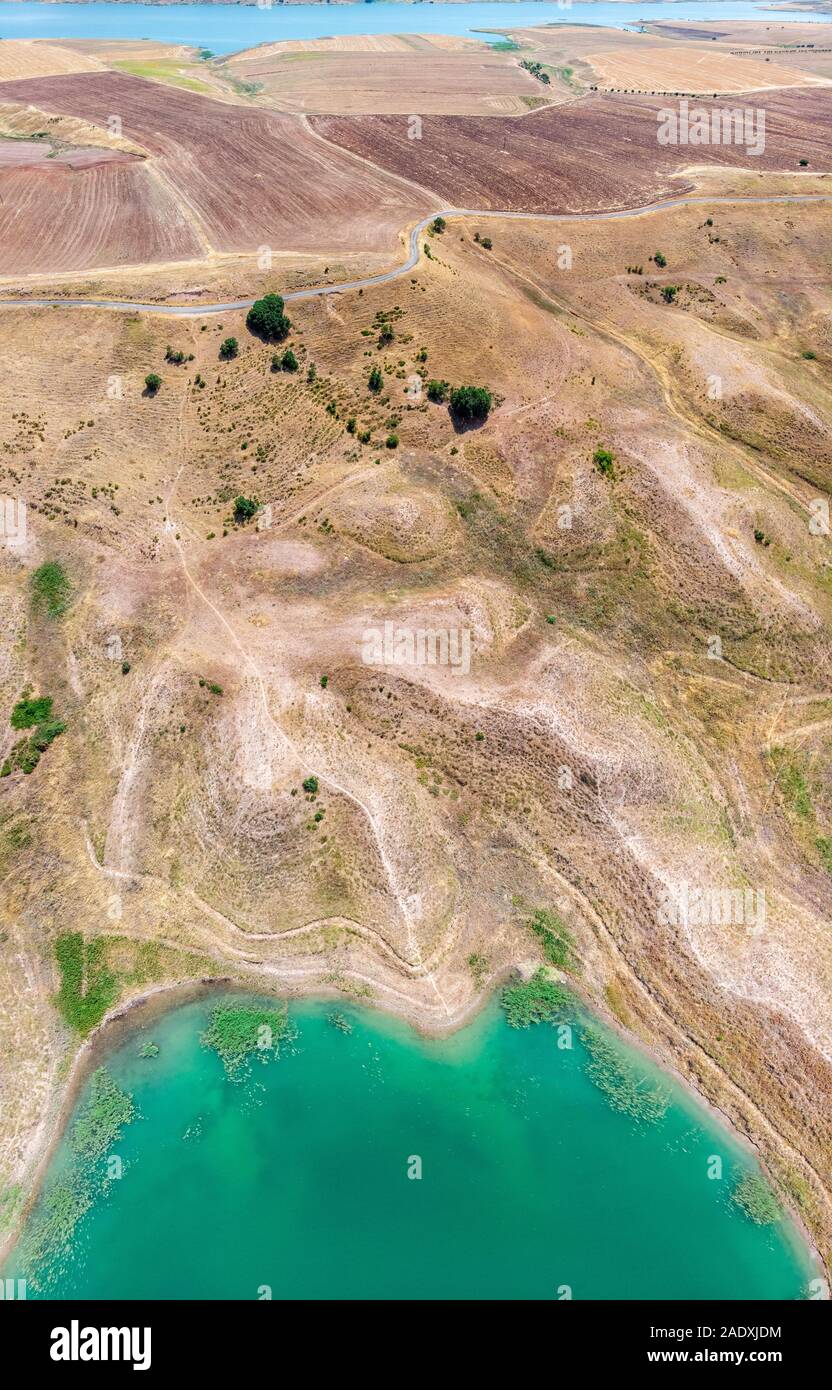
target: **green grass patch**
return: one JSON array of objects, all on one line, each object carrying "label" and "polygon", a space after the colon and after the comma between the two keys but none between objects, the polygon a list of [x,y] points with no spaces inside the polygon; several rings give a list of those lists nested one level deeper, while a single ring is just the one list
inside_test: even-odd
[{"label": "green grass patch", "polygon": [[99,938],[86,943],[80,932],[64,932],[59,935],[55,943],[55,956],[61,976],[61,985],[56,998],[57,1005],[66,1023],[83,1037],[95,1027],[119,998],[120,988],[116,975],[106,966],[106,942]]},{"label": "green grass patch", "polygon": [[540,908],[535,910],[531,918],[525,924],[541,943],[546,960],[552,965],[562,970],[571,970],[575,968],[573,956],[574,939],[554,910]]},{"label": "green grass patch", "polygon": [[205,95],[211,95],[213,91],[210,85],[197,79],[189,77],[179,72],[176,65],[165,61],[149,62],[138,60],[119,60],[113,63],[113,67],[135,76],[172,85]]},{"label": "green grass patch", "polygon": [[812,802],[808,784],[803,771],[794,756],[784,747],[772,748],[770,756],[779,789],[787,808],[801,819],[808,819],[813,813]]},{"label": "green grass patch", "polygon": [[36,612],[45,612],[49,618],[55,619],[63,615],[68,607],[71,594],[71,584],[61,564],[56,561],[47,561],[36,569],[31,576],[30,583],[33,606]]}]

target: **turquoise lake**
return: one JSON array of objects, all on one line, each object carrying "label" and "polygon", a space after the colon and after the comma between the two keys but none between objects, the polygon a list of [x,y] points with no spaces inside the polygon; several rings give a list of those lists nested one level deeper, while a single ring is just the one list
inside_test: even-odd
[{"label": "turquoise lake", "polygon": [[634,3],[574,3],[569,6],[540,2],[435,4],[359,3],[344,5],[273,5],[269,8],[234,5],[176,4],[162,6],[102,3],[74,4],[16,3],[0,0],[0,38],[145,38],[202,46],[221,54],[281,39],[305,39],[345,34],[412,33],[471,35],[477,31],[550,23],[584,23],[624,28],[645,19],[712,19],[751,18],[775,21],[826,22],[832,17],[809,13],[768,11],[746,0],[681,0],[671,5],[638,0]]},{"label": "turquoise lake", "polygon": [[[557,1299],[570,1289],[573,1299],[799,1299],[816,1271],[795,1232],[785,1221],[758,1227],[731,1201],[731,1190],[754,1163],[713,1116],[641,1056],[614,1046],[649,1090],[658,1083],[670,1096],[663,1118],[642,1121],[618,1110],[590,1076],[589,1056],[575,1029],[569,1049],[552,1025],[512,1030],[495,1003],[450,1040],[425,1040],[398,1021],[340,1004],[352,1032],[332,1026],[332,1005],[312,1001],[290,1007],[297,1038],[264,1064],[256,1058],[240,1080],[229,1079],[217,1054],[200,1044],[214,1000],[183,1005],[133,1033],[106,1060],[110,1074],[135,1099],[136,1117],[113,1146],[123,1176],[104,1184],[104,1159],[95,1178],[97,1197],[75,1228],[70,1245],[37,1268],[25,1265],[25,1236],[3,1273],[38,1280],[28,1297],[200,1299],[315,1298]],[[51,1166],[46,1189],[66,1176],[74,1160],[66,1137]],[[707,1177],[716,1155],[724,1162],[721,1180]],[[138,1048],[151,1040],[159,1055],[142,1059]],[[419,1158],[421,1178],[408,1177]]]}]

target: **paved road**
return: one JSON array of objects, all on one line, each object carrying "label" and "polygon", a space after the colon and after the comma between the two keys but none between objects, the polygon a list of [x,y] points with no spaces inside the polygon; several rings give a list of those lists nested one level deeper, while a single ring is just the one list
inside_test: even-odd
[{"label": "paved road", "polygon": [[[807,203],[832,201],[832,195],[817,194],[739,197],[727,196],[699,196],[670,198],[637,208],[602,212],[555,214],[452,208],[430,214],[417,224],[411,232],[408,258],[402,265],[391,270],[361,279],[320,287],[288,292],[283,296],[287,303],[357,290],[391,282],[405,275],[417,265],[419,258],[419,238],[436,217],[450,218],[464,216],[510,220],[528,220],[566,223],[570,222],[632,218],[678,206],[691,205]],[[177,305],[97,298],[30,298],[0,299],[0,309],[11,307],[59,307],[111,309],[119,311],[143,312],[186,317],[199,317],[251,308],[254,300],[248,299],[193,305]]]}]

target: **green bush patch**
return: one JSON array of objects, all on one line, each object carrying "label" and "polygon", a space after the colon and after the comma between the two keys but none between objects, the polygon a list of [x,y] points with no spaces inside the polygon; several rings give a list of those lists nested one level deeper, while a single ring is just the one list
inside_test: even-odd
[{"label": "green bush patch", "polygon": [[573,998],[569,991],[559,984],[547,978],[546,971],[542,968],[537,970],[530,980],[503,988],[500,1001],[510,1027],[525,1028],[538,1023],[555,1021],[571,1010]]},{"label": "green bush patch", "polygon": [[19,701],[13,709],[10,722],[13,728],[18,729],[28,728],[48,720],[51,712],[53,702],[51,697],[42,696],[34,699],[24,698]]}]

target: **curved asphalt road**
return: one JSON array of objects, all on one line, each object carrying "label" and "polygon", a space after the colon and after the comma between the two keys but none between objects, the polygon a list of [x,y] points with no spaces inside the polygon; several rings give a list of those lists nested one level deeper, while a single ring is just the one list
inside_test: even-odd
[{"label": "curved asphalt road", "polygon": [[[343,293],[395,281],[415,267],[419,259],[419,237],[436,217],[470,217],[563,222],[630,218],[678,206],[691,205],[810,203],[832,200],[832,195],[817,194],[739,197],[724,196],[709,197],[703,196],[670,198],[637,208],[602,212],[553,214],[453,208],[437,211],[422,219],[411,231],[408,259],[400,267],[375,275],[334,285],[289,292],[282,297],[287,302],[308,300],[319,296]],[[197,317],[251,308],[254,300],[250,299],[195,305],[177,305],[93,298],[30,298],[0,299],[0,309],[12,307],[52,307],[97,308]]]}]

